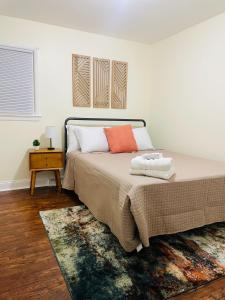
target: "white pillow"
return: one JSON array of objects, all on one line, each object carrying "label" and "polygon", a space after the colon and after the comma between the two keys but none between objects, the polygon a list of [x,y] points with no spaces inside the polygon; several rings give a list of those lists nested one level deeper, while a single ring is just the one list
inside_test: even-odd
[{"label": "white pillow", "polygon": [[67,131],[67,153],[74,151],[80,150],[80,145],[77,136],[77,128],[80,126],[70,125],[66,125]]},{"label": "white pillow", "polygon": [[78,139],[81,149],[82,152],[97,152],[95,151],[105,152],[109,151],[109,149],[107,139],[104,132],[104,128],[102,127],[78,127],[76,131]]},{"label": "white pillow", "polygon": [[142,127],[138,128],[133,128],[133,132],[138,148],[138,150],[145,150],[154,149],[151,139],[147,131],[146,127]]}]

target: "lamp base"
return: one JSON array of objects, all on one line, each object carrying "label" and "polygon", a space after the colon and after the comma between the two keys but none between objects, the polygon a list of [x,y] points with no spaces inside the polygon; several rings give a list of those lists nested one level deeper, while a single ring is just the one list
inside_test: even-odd
[{"label": "lamp base", "polygon": [[54,150],[56,148],[52,147],[52,138],[50,138],[50,147],[48,147],[48,150]]}]

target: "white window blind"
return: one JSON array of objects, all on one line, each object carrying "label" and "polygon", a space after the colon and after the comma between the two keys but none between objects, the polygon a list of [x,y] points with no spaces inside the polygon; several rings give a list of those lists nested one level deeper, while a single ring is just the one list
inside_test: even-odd
[{"label": "white window blind", "polygon": [[27,117],[33,116],[36,114],[35,103],[35,85],[34,62],[34,51],[25,49],[20,49],[12,47],[6,47],[0,45],[0,117]]}]

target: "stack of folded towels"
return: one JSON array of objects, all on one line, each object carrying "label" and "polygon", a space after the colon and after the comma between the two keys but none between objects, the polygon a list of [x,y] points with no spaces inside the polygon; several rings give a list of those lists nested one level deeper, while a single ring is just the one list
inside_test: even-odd
[{"label": "stack of folded towels", "polygon": [[172,164],[172,158],[166,157],[162,157],[164,156],[160,153],[148,153],[150,154],[145,154],[136,157],[131,160],[131,165],[130,174],[135,175],[144,175],[146,176],[155,177],[168,180],[171,177],[175,174],[175,170]]}]

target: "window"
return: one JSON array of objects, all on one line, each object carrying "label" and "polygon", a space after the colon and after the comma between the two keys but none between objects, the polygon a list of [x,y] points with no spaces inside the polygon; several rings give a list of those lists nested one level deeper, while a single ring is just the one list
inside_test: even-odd
[{"label": "window", "polygon": [[37,116],[37,107],[35,91],[35,51],[26,49],[21,49],[13,47],[1,46],[0,44],[0,118],[4,117],[27,118],[33,117]]}]

